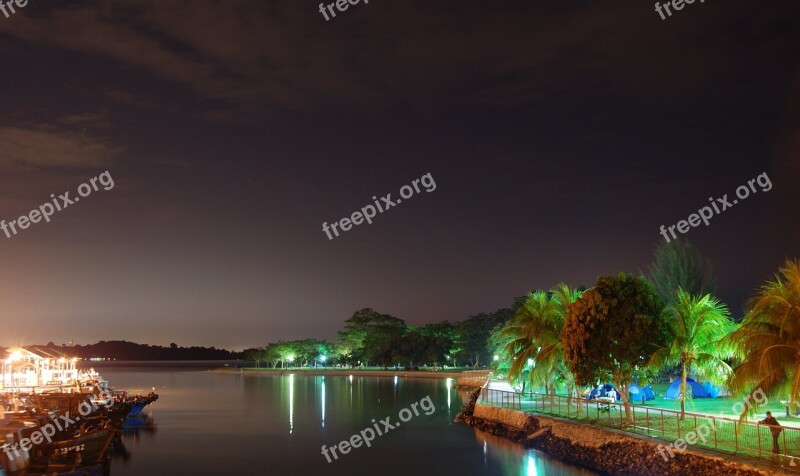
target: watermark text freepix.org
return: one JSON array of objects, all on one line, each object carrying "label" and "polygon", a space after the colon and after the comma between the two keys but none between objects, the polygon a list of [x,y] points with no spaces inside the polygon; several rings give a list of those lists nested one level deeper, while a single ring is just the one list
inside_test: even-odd
[{"label": "watermark text freepix.org", "polygon": [[49,223],[51,218],[56,211],[61,211],[66,208],[77,203],[80,199],[86,197],[99,190],[98,183],[103,186],[104,190],[108,191],[114,188],[114,181],[109,172],[110,171],[106,171],[101,174],[80,185],[77,190],[78,196],[70,199],[70,192],[66,192],[56,197],[55,194],[51,194],[52,202],[46,202],[36,209],[31,210],[27,215],[23,215],[18,218],[7,223],[5,220],[0,221],[0,227],[7,237],[10,238],[18,233],[18,229],[23,230],[27,229],[31,224],[39,223],[43,219]]},{"label": "watermark text freepix.org", "polygon": [[[673,12],[669,10],[671,6],[674,11],[679,11],[683,9],[686,4],[692,4],[697,0],[674,0],[670,1],[665,1],[662,5],[658,2],[655,3],[655,10],[660,16],[663,21],[668,17],[664,15],[664,9],[668,16],[672,16]],[[699,0],[700,3],[704,3],[706,0]]]},{"label": "watermark text freepix.org", "polygon": [[727,209],[732,207],[738,203],[740,199],[745,200],[751,193],[758,193],[754,184],[757,183],[761,188],[761,192],[767,192],[772,189],[772,184],[766,172],[764,172],[754,179],[749,180],[746,185],[742,185],[737,188],[735,193],[738,199],[729,200],[727,193],[721,198],[713,198],[709,197],[710,206],[705,206],[699,209],[697,213],[693,213],[685,220],[681,220],[676,224],[666,227],[663,224],[660,229],[660,233],[668,244],[671,240],[669,235],[676,239],[675,227],[682,234],[686,233],[693,227],[697,227],[702,222],[708,227],[709,221],[715,214],[719,214]]},{"label": "watermark text freepix.org", "polygon": [[[0,0],[0,10],[5,16],[5,18],[10,18],[11,15],[17,13],[14,7],[14,3],[18,8],[24,8],[28,4],[28,0]],[[11,12],[9,15],[9,11]]]},{"label": "watermark text freepix.org", "polygon": [[339,230],[337,230],[337,226],[342,232],[349,231],[353,225],[361,225],[365,220],[368,224],[372,224],[372,220],[379,212],[382,213],[395,206],[401,203],[402,199],[407,199],[412,197],[416,193],[421,193],[420,184],[424,187],[426,192],[433,192],[436,188],[436,184],[430,172],[418,179],[413,180],[411,185],[404,185],[400,190],[400,198],[392,200],[392,194],[390,193],[378,200],[376,196],[371,197],[374,201],[374,206],[371,204],[365,206],[359,211],[353,213],[350,217],[346,217],[329,225],[326,221],[321,227],[331,241],[334,237],[331,232],[337,237],[339,236]]},{"label": "watermark text freepix.org", "polygon": [[[327,5],[327,9],[330,14],[330,18],[326,10],[326,6],[324,3],[320,3],[319,8],[320,13],[324,16],[325,20],[328,21],[332,18],[336,18],[336,13],[334,10],[334,5],[341,12],[346,11],[351,5],[354,6],[359,3],[360,0],[336,0],[335,2]],[[369,0],[364,0],[365,5],[369,3]]]},{"label": "watermark text freepix.org", "polygon": [[367,427],[347,440],[342,441],[336,445],[329,448],[323,445],[321,453],[330,464],[333,461],[330,456],[332,453],[334,459],[338,460],[337,449],[341,455],[349,453],[351,449],[361,447],[362,443],[371,448],[372,441],[378,436],[381,436],[396,428],[401,426],[401,422],[408,422],[415,416],[420,416],[419,406],[427,416],[432,415],[436,410],[430,396],[426,396],[418,402],[412,403],[409,408],[404,408],[399,412],[398,417],[401,421],[394,424],[390,422],[391,417],[388,416],[382,420],[378,421],[372,418],[373,427]]},{"label": "watermark text freepix.org", "polygon": [[48,444],[53,442],[53,437],[59,431],[63,432],[73,425],[77,424],[81,419],[88,416],[97,411],[102,407],[109,408],[113,407],[114,401],[113,396],[108,392],[104,390],[100,395],[99,400],[92,399],[85,401],[78,406],[78,410],[79,416],[70,417],[70,412],[68,411],[32,432],[29,436],[11,445],[7,443],[2,446],[2,450],[10,459],[12,456],[20,457],[20,447],[22,451],[30,451],[34,445],[40,445],[46,441]]},{"label": "watermark text freepix.org", "polygon": [[[658,445],[657,450],[665,461],[675,457],[673,448],[679,452],[683,452],[687,449],[687,445],[695,445],[699,440],[706,443],[708,437],[713,433],[717,432],[716,421],[712,419],[702,424],[697,425],[695,429],[668,446]],[[732,411],[734,415],[740,414],[744,411],[745,407],[749,410],[753,405],[750,400],[754,398],[756,406],[766,406],[769,402],[768,397],[760,387],[755,392],[749,394],[740,402],[735,403],[732,407]],[[719,417],[724,419],[724,411],[720,411]],[[668,458],[664,450],[670,454]]]}]

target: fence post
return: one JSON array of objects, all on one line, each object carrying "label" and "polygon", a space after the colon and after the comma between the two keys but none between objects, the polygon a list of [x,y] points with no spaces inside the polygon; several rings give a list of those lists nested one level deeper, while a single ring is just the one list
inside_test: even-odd
[{"label": "fence post", "polygon": [[712,425],[714,429],[714,446],[715,450],[718,446],[717,435],[717,429],[715,417],[711,416],[712,421]]},{"label": "fence post", "polygon": [[661,418],[661,429],[662,437],[665,437],[664,419],[664,415],[663,410],[659,409],[659,411]]},{"label": "fence post", "polygon": [[757,430],[758,450],[759,457],[761,457],[761,446],[760,431],[761,425],[759,424],[756,426]]},{"label": "fence post", "polygon": [[646,411],[646,422],[647,434],[649,437],[650,433],[649,414],[649,408],[645,407]]},{"label": "fence post", "polygon": [[[780,433],[783,435],[782,438],[783,442],[782,451],[780,451],[781,454],[788,455],[788,449],[786,445],[786,434],[787,432],[785,430]],[[791,462],[794,462],[792,458]]]}]

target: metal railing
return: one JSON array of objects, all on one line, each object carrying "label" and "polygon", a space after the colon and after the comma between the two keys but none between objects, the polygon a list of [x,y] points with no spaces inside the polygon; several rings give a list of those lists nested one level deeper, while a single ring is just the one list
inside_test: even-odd
[{"label": "metal railing", "polygon": [[[627,419],[623,403],[536,393],[518,393],[495,389],[483,388],[478,403],[512,409],[526,413],[536,413],[556,416],[619,429],[636,434],[643,434],[671,442],[682,439],[686,442],[692,442],[687,447],[695,446],[765,457],[774,455],[773,427],[755,422],[741,422],[735,419],[685,412],[683,420],[679,411],[630,404]],[[782,426],[778,438],[779,454],[793,459],[800,457],[800,428]]]}]

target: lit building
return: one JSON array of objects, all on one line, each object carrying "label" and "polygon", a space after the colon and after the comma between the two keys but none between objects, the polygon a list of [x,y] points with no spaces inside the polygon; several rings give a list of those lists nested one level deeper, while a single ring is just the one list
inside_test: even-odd
[{"label": "lit building", "polygon": [[79,371],[76,364],[78,360],[49,347],[16,347],[7,350],[7,357],[2,362],[2,379],[0,383],[0,388],[5,389],[19,387],[36,387],[74,385],[79,379]]}]

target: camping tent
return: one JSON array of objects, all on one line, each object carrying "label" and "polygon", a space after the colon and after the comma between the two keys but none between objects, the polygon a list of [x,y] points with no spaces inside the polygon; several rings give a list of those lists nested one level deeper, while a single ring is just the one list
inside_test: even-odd
[{"label": "camping tent", "polygon": [[716,398],[720,396],[721,390],[720,388],[714,385],[711,382],[707,381],[702,384],[703,387],[709,395],[710,398]]},{"label": "camping tent", "polygon": [[654,392],[650,386],[646,386],[642,388],[635,384],[633,384],[629,387],[630,401],[634,403],[644,403],[645,401],[652,400],[655,398]]},{"label": "camping tent", "polygon": [[[693,398],[712,398],[711,394],[700,384],[693,379],[687,377],[687,392]],[[665,398],[670,399],[676,399],[679,397],[681,380],[677,379],[671,383],[666,392]]]}]

